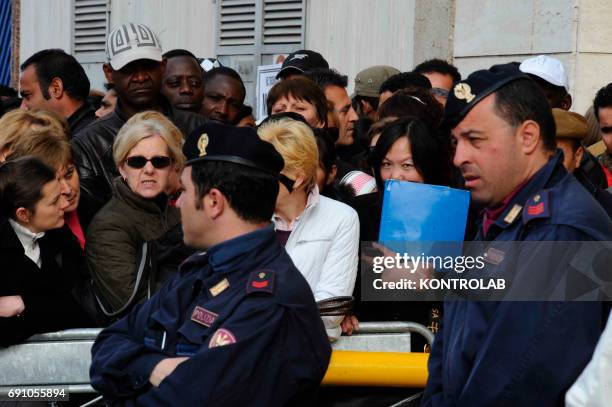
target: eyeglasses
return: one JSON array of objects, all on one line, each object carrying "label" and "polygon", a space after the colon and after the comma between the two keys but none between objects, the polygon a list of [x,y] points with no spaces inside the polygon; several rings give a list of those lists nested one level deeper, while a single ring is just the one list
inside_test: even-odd
[{"label": "eyeglasses", "polygon": [[171,158],[166,156],[155,156],[149,159],[143,156],[134,156],[128,157],[125,161],[128,166],[135,169],[140,169],[144,167],[148,163],[146,162],[151,162],[154,168],[158,169],[162,169],[168,167],[171,163]]},{"label": "eyeglasses", "polygon": [[279,182],[285,186],[290,193],[292,192],[294,187],[295,182],[296,181],[292,180],[283,174],[280,174],[279,177]]}]

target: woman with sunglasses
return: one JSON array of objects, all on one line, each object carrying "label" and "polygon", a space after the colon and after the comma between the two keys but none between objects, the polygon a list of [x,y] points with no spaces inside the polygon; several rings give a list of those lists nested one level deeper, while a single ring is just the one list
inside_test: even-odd
[{"label": "woman with sunglasses", "polygon": [[119,316],[133,305],[155,291],[158,285],[151,286],[151,281],[156,282],[148,263],[151,257],[150,248],[145,243],[158,240],[168,232],[180,226],[180,215],[178,209],[170,204],[169,198],[178,188],[178,175],[184,164],[184,157],[181,150],[183,138],[179,129],[160,113],[149,111],[133,115],[120,130],[113,145],[113,157],[121,176],[114,180],[113,197],[95,216],[88,230],[86,249],[87,262],[92,275],[99,303],[107,316]]},{"label": "woman with sunglasses", "polygon": [[[270,142],[283,157],[285,164],[280,177],[280,187],[273,219],[278,239],[285,248],[296,266],[307,280],[313,292],[316,302],[335,297],[352,296],[357,271],[359,240],[359,222],[356,212],[347,205],[321,195],[316,182],[316,176],[319,159],[315,138],[309,126],[301,122],[289,119],[281,119],[268,122],[259,128],[258,133],[263,140]],[[340,326],[343,316],[325,316],[323,320],[331,340],[337,339],[341,333]]]}]

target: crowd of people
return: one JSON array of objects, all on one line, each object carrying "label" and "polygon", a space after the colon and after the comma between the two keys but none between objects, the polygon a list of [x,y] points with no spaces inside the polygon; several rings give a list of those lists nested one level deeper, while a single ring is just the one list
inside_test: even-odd
[{"label": "crowd of people", "polygon": [[[359,330],[359,321],[417,321],[437,335],[432,348],[413,340],[414,350],[430,352],[428,381],[422,405],[558,405],[589,362],[609,315],[604,302],[376,302],[362,300],[359,256],[361,241],[378,241],[385,181],[396,180],[470,190],[472,198],[464,240],[496,241],[612,241],[612,83],[602,86],[585,116],[572,111],[567,74],[561,62],[545,55],[475,71],[464,79],[454,65],[439,59],[424,61],[407,73],[385,65],[368,67],[355,75],[353,96],[347,90],[349,80],[315,51],[301,50],[288,55],[266,100],[268,117],[257,125],[250,106],[245,105],[246,89],[239,72],[216,63],[207,65],[186,49],[163,51],[157,35],[145,25],[130,23],[115,28],[107,38],[106,93],[92,91],[84,68],[70,55],[59,49],[40,50],[20,65],[19,98],[13,89],[2,89],[0,128],[0,346],[21,343],[33,334],[80,327],[104,327],[92,350],[91,384],[109,400],[142,405],[174,404],[179,405],[311,405],[331,357],[330,342]],[[604,405],[602,371],[591,366],[567,395],[568,403]],[[320,315],[318,306],[332,301],[354,303],[339,313]],[[611,335],[589,363],[602,364]]]}]

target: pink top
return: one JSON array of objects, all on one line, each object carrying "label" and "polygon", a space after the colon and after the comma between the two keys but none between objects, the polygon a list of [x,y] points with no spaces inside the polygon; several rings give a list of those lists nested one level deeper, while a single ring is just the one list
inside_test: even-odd
[{"label": "pink top", "polygon": [[76,236],[81,247],[84,251],[85,242],[85,238],[84,233],[79,220],[76,210],[71,212],[67,212],[65,215],[65,221],[67,225],[75,236]]}]

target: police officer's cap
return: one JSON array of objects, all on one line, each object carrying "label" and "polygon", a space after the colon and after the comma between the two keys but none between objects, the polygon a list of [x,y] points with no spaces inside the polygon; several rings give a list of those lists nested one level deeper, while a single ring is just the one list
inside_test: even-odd
[{"label": "police officer's cap", "polygon": [[506,64],[494,65],[489,69],[476,71],[471,74],[464,80],[457,83],[449,93],[446,106],[445,107],[443,123],[446,128],[451,129],[461,122],[471,109],[485,97],[517,79],[528,78],[526,74],[521,72],[517,64],[511,63]]},{"label": "police officer's cap", "polygon": [[212,161],[232,163],[262,171],[276,177],[284,167],[284,162],[281,156],[270,143],[261,140],[254,129],[247,127],[237,127],[213,123],[207,123],[192,132],[188,137],[183,147],[183,152],[187,160],[186,165],[193,165],[201,162]]}]

